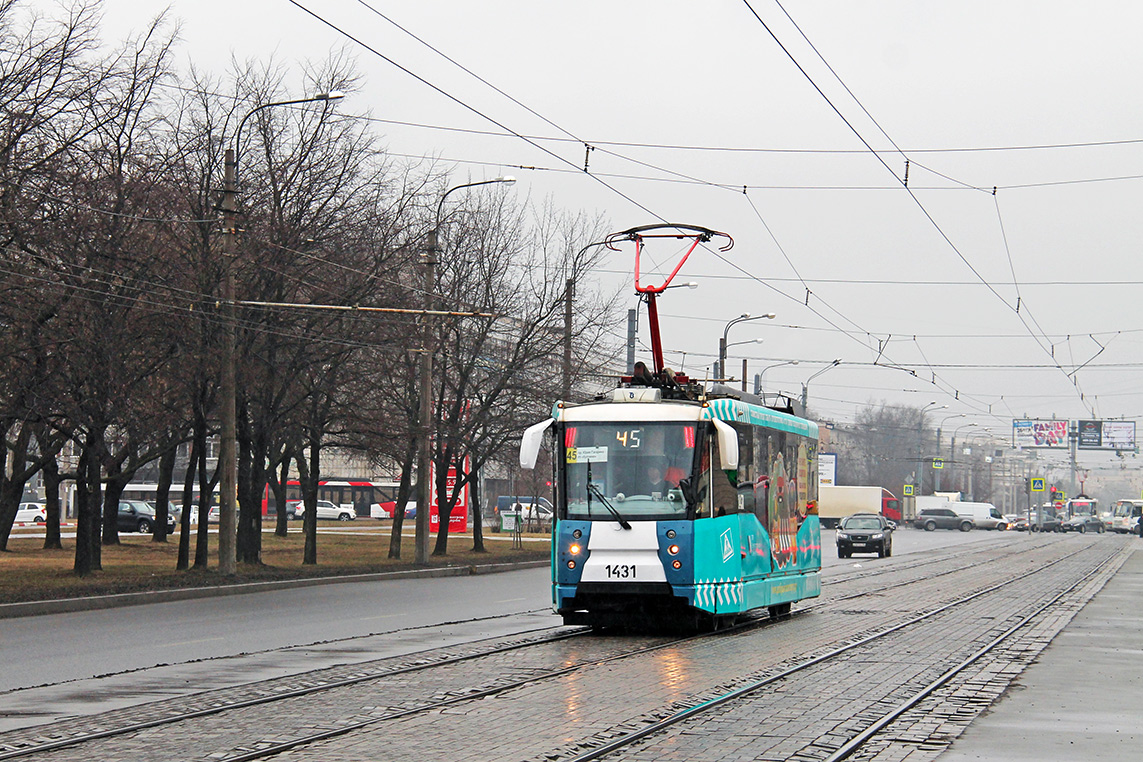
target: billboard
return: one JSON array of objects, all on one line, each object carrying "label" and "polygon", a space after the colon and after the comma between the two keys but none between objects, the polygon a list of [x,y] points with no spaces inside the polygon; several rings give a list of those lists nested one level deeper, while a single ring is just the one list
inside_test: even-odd
[{"label": "billboard", "polygon": [[1068,450],[1068,420],[1013,420],[1013,446],[1017,448],[1039,448]]},{"label": "billboard", "polygon": [[818,471],[819,477],[818,481],[820,486],[824,485],[831,486],[836,483],[836,465],[837,455],[834,453],[820,453]]},{"label": "billboard", "polygon": [[1089,420],[1082,420],[1077,422],[1078,428],[1078,448],[1088,450],[1134,450],[1136,446],[1134,421]]}]

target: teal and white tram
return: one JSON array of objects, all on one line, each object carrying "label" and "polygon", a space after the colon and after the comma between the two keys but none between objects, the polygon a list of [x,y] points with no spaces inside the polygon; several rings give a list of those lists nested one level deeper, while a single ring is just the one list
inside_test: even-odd
[{"label": "teal and white tram", "polygon": [[[610,394],[582,404],[556,403],[550,418],[527,429],[522,442],[521,466],[533,469],[546,430],[554,429],[554,477],[556,508],[552,547],[552,602],[567,624],[719,626],[748,611],[767,607],[772,617],[787,614],[793,602],[820,595],[821,541],[817,511],[818,431],[816,423],[765,405],[762,400],[717,383],[707,388],[665,368],[655,301],[699,245],[718,238],[726,242],[721,251],[730,250],[734,241],[724,233],[690,225],[656,224],[612,234],[603,242],[614,250],[621,241],[635,245],[635,290],[646,303],[655,372],[638,363]],[[658,284],[641,283],[640,256],[648,238],[691,240],[675,269]]]},{"label": "teal and white tram", "polygon": [[821,539],[816,507],[818,426],[813,422],[739,398],[665,399],[659,387],[621,386],[607,399],[581,404],[557,403],[551,419],[530,428],[524,437],[521,465],[534,464],[544,430],[554,428],[557,518],[552,533],[552,602],[565,623],[607,626],[660,622],[694,626],[717,626],[753,609],[768,608],[772,617],[788,613],[793,602],[820,595]]}]

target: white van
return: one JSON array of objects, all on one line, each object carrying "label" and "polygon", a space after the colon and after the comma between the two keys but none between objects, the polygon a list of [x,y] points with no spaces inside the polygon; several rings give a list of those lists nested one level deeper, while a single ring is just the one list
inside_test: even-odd
[{"label": "white van", "polygon": [[995,506],[991,503],[969,502],[949,502],[945,507],[952,509],[959,515],[971,518],[974,522],[977,529],[988,529],[1005,530],[1009,527],[1007,521]]}]

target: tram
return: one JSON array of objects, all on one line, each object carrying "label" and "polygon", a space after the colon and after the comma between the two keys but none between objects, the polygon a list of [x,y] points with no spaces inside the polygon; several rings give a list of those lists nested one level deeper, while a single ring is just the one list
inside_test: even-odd
[{"label": "tram", "polygon": [[820,595],[821,541],[817,511],[818,425],[718,382],[705,386],[663,367],[653,298],[670,283],[640,287],[638,253],[645,238],[688,235],[697,244],[721,234],[703,228],[650,226],[612,235],[636,243],[636,290],[647,299],[656,371],[621,378],[618,387],[589,403],[556,402],[550,417],[526,430],[521,445],[521,466],[534,468],[544,437],[551,434],[556,507],[552,546],[552,604],[567,625],[719,627],[752,610],[766,608],[773,617],[788,614],[794,602]]}]

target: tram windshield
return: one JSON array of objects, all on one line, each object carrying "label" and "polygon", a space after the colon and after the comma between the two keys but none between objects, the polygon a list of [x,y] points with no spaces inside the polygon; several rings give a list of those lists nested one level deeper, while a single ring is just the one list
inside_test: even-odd
[{"label": "tram windshield", "polygon": [[686,505],[678,482],[691,475],[695,458],[696,424],[692,422],[647,422],[625,423],[571,423],[565,428],[564,451],[567,505],[567,517],[582,520],[658,520],[684,518],[686,514]]}]

